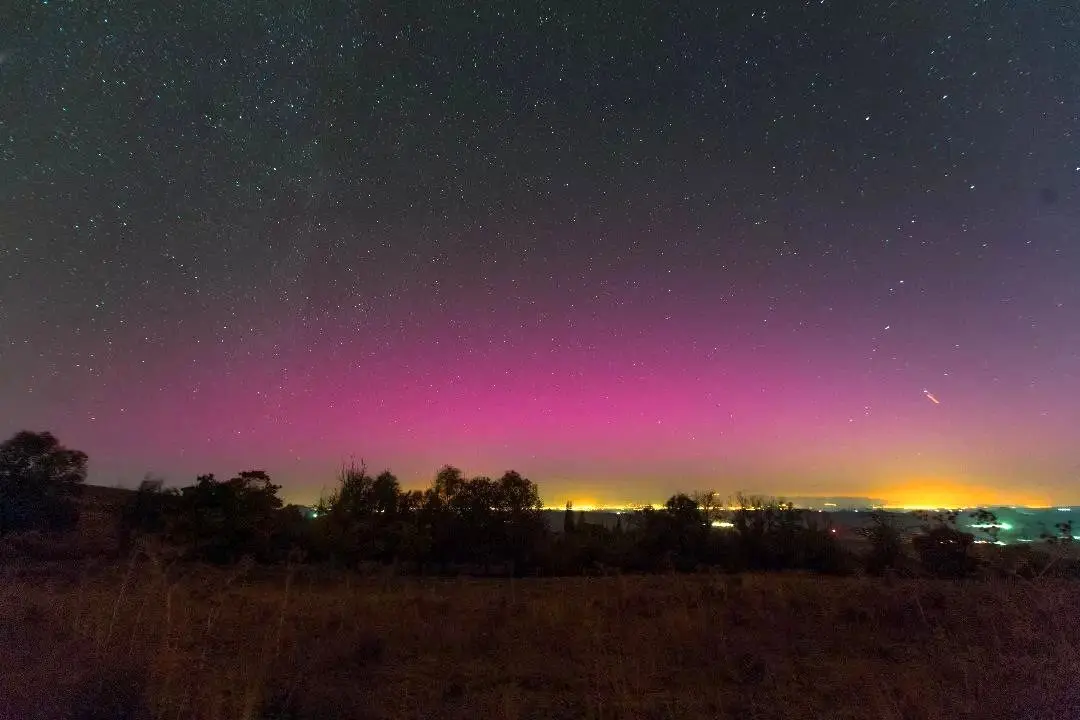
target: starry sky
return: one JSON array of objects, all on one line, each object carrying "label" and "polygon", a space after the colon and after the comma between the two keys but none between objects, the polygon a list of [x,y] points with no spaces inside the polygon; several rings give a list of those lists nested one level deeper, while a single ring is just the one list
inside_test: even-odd
[{"label": "starry sky", "polygon": [[1069,3],[916,1],[911,2],[617,3],[72,2],[44,0],[5,6],[0,37],[0,433],[46,429],[91,456],[91,483],[133,485],[148,471],[185,484],[199,473],[265,468],[293,501],[311,501],[350,457],[395,470],[406,486],[424,486],[444,462],[491,476],[513,467],[537,482],[547,504],[655,502],[683,489],[881,497],[892,503],[1080,503],[1080,15]]}]

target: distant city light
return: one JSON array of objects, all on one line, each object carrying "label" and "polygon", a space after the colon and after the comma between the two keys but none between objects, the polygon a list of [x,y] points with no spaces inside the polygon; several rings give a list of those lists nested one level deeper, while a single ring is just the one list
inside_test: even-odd
[{"label": "distant city light", "polygon": [[999,523],[980,523],[972,524],[970,527],[974,528],[985,529],[995,528],[1005,530],[1013,530],[1013,525],[1004,521]]}]

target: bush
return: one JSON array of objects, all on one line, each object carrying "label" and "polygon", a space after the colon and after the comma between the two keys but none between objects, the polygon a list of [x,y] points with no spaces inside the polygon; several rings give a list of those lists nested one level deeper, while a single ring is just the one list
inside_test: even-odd
[{"label": "bush", "polygon": [[865,567],[868,572],[875,575],[880,574],[887,570],[899,567],[904,559],[903,543],[901,533],[888,514],[880,512],[871,513],[871,526],[863,530],[864,536],[868,539],[871,549],[865,560]]},{"label": "bush", "polygon": [[67,449],[50,433],[21,431],[0,445],[0,535],[29,530],[64,531],[73,529],[79,519],[75,500],[86,478],[87,470],[87,455],[79,451]]},{"label": "bush", "polygon": [[960,578],[968,576],[974,572],[978,566],[976,559],[970,554],[974,541],[974,536],[946,525],[938,525],[913,538],[913,545],[923,568],[932,574],[942,577]]}]

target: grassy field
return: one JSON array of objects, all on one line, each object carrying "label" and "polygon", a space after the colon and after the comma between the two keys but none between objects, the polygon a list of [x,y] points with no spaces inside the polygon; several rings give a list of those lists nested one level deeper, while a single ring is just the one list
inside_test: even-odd
[{"label": "grassy field", "polygon": [[890,580],[792,575],[611,577],[522,580],[427,580],[334,575],[312,571],[161,568],[149,564],[103,567],[10,563],[0,570],[0,718],[705,718],[1080,718],[1080,587],[1066,582]]}]

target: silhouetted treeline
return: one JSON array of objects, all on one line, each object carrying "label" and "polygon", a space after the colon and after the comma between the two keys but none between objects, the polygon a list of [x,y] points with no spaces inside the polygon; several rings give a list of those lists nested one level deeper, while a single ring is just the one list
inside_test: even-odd
[{"label": "silhouetted treeline", "polygon": [[405,491],[391,472],[372,475],[362,465],[344,469],[337,488],[319,503],[311,518],[295,506],[283,507],[269,478],[262,471],[249,471],[223,483],[210,474],[179,490],[164,490],[159,483],[143,483],[122,522],[122,533],[129,546],[138,536],[160,538],[186,559],[229,564],[247,555],[258,562],[279,562],[290,558],[349,567],[376,564],[394,565],[406,571],[438,573],[460,571],[484,574],[586,574],[622,570],[635,572],[692,571],[713,567],[729,570],[806,569],[827,572],[845,572],[849,560],[826,527],[817,525],[815,516],[783,503],[739,497],[737,506],[727,511],[724,529],[713,527],[710,515],[695,498],[679,493],[660,508],[647,507],[620,517],[614,529],[575,518],[571,507],[562,534],[549,531],[536,484],[511,470],[499,478],[467,477],[451,465],[440,469],[428,490]]},{"label": "silhouetted treeline", "polygon": [[289,559],[356,567],[366,564],[393,564],[407,569],[441,571],[460,565],[492,572],[509,567],[515,572],[534,572],[542,566],[542,553],[549,538],[536,485],[512,470],[496,480],[485,477],[465,478],[459,469],[448,466],[439,471],[431,487],[424,491],[404,491],[392,472],[370,475],[364,466],[351,466],[342,472],[337,489],[321,500],[313,513],[296,506],[282,506],[277,490],[263,471],[249,471],[223,483],[211,475],[200,477],[195,485],[177,490],[164,490],[159,482],[143,482],[122,522],[122,534],[128,547],[139,537],[159,538],[186,559],[228,564],[246,555],[260,562],[279,562]]},{"label": "silhouetted treeline", "polygon": [[52,434],[21,431],[0,445],[0,535],[32,530],[59,531],[72,529],[79,519],[75,501],[87,475],[87,454],[64,448]]},{"label": "silhouetted treeline", "polygon": [[[560,534],[549,530],[536,484],[511,470],[499,478],[467,477],[451,465],[441,469],[427,490],[403,490],[392,472],[371,475],[363,465],[344,468],[333,491],[313,509],[284,505],[267,473],[253,469],[224,481],[206,474],[187,487],[166,490],[161,481],[146,479],[116,519],[121,552],[142,551],[168,554],[182,560],[230,565],[246,557],[260,563],[307,562],[346,568],[392,566],[399,572],[434,574],[567,575],[631,572],[758,571],[801,570],[843,574],[861,567],[871,573],[893,572],[962,577],[976,573],[981,566],[974,551],[976,537],[957,528],[956,513],[924,516],[921,532],[907,538],[884,513],[874,513],[858,554],[840,543],[827,515],[797,509],[787,502],[742,496],[723,504],[715,492],[675,495],[663,505],[620,515],[613,528],[589,522],[568,503]],[[29,531],[56,532],[72,529],[77,519],[75,500],[86,474],[86,455],[61,446],[51,434],[21,432],[0,446],[0,535]],[[1014,558],[1018,575],[1045,572],[1051,560],[1037,558],[1026,548],[1001,548],[1002,557]],[[975,512],[991,543],[998,526],[992,512]],[[1072,527],[1062,526],[1052,540],[1071,541]],[[1076,565],[1067,559],[1057,569]]]}]

